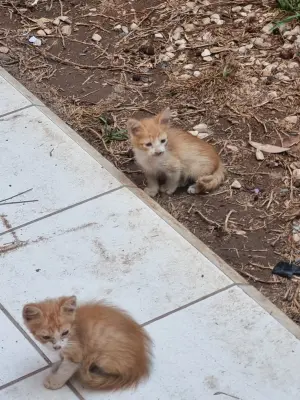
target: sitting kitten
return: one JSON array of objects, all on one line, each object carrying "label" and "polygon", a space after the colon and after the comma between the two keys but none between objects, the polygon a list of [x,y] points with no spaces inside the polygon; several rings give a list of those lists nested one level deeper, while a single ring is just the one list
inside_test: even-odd
[{"label": "sitting kitten", "polygon": [[106,305],[101,302],[89,303],[76,307],[76,296],[45,300],[38,303],[26,304],[23,309],[23,317],[26,325],[30,331],[39,342],[50,345],[54,350],[60,351],[61,361],[46,378],[44,384],[47,389],[59,389],[76,373],[83,384],[90,388],[101,390],[113,390],[130,387],[134,387],[142,380],[148,377],[150,371],[151,357],[151,341],[145,331],[129,316],[118,308]]},{"label": "sitting kitten", "polygon": [[[130,135],[136,161],[144,171],[149,186],[145,189],[146,193],[153,197],[157,195],[158,191],[165,192],[170,195],[174,193],[178,186],[185,186],[189,180],[196,182],[188,187],[188,193],[193,194],[210,191],[218,187],[224,181],[224,168],[219,156],[213,147],[206,142],[182,130],[168,126],[171,115],[170,109],[168,108],[153,118],[144,119],[140,121],[133,119],[129,119],[128,124],[128,131]],[[160,187],[158,180],[161,175],[166,176],[166,183]]]}]

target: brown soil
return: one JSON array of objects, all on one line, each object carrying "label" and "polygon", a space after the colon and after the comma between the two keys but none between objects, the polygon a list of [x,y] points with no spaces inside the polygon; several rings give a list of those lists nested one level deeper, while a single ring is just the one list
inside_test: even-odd
[{"label": "brown soil", "polygon": [[[198,9],[189,9],[184,0],[152,1],[134,1],[54,0],[52,10],[47,10],[50,3],[40,1],[36,7],[24,9],[24,4],[1,0],[0,5],[0,45],[9,47],[8,54],[0,54],[1,64],[138,185],[144,187],[144,176],[135,165],[124,128],[128,116],[148,116],[169,105],[176,112],[174,123],[189,130],[200,122],[205,122],[213,133],[206,139],[217,147],[227,167],[228,175],[225,184],[213,194],[192,197],[182,190],[170,197],[163,195],[156,198],[159,203],[298,323],[299,313],[298,281],[272,276],[271,269],[280,260],[294,261],[299,258],[295,235],[299,226],[297,218],[300,212],[299,191],[292,177],[294,163],[299,160],[298,125],[290,126],[282,121],[284,117],[299,114],[299,50],[295,47],[282,49],[287,40],[281,33],[263,36],[263,46],[255,43],[243,52],[240,48],[263,35],[261,30],[269,21],[281,19],[284,15],[274,8],[274,2],[252,0],[252,9],[241,15],[232,11],[232,7],[247,5],[248,1],[224,1],[196,2]],[[177,27],[191,22],[195,24],[193,32],[181,34],[187,41],[187,48],[176,52],[174,59],[162,62],[160,56],[171,43],[172,34]],[[266,154],[264,161],[257,161],[254,148],[248,144],[249,137],[258,142],[280,146],[295,143],[288,153]],[[73,30],[70,36],[62,36],[63,21],[57,28],[51,21],[61,15],[68,15]],[[36,48],[27,40],[41,28],[50,28],[52,33],[42,40],[42,46]],[[212,24],[203,27],[202,18],[217,12],[226,23],[222,25]],[[184,80],[179,77],[187,72],[182,66],[193,63],[201,76]],[[129,27],[135,21],[139,28],[127,34],[115,28],[118,24]],[[214,59],[210,62],[203,61],[201,53],[205,47],[211,49]],[[264,76],[263,70],[268,64],[276,62],[276,66],[269,76]],[[91,39],[95,32],[103,38],[98,44]],[[232,189],[231,184],[237,178],[242,189]],[[165,38],[155,38],[154,33],[162,33]],[[281,78],[279,72],[289,79]]]}]

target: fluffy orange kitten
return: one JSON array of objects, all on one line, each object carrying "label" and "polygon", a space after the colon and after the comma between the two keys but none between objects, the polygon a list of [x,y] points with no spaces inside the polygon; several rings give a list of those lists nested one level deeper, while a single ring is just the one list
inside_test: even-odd
[{"label": "fluffy orange kitten", "polygon": [[149,375],[151,362],[151,341],[145,331],[129,316],[118,308],[106,305],[101,302],[89,303],[76,307],[76,296],[45,300],[38,303],[26,304],[23,309],[23,317],[26,325],[35,338],[43,344],[47,344],[53,349],[60,352],[61,360],[47,377],[44,384],[47,389],[59,389],[76,373],[82,383],[87,387],[100,390],[114,390],[135,386]]},{"label": "fluffy orange kitten", "polygon": [[[170,109],[168,108],[154,117],[141,120],[129,119],[128,124],[128,130],[137,163],[141,166],[146,176],[148,185],[145,191],[152,197],[156,196],[159,191],[172,195],[179,186],[185,186],[189,180],[196,182],[188,187],[188,193],[193,194],[210,191],[218,187],[224,181],[224,168],[219,156],[213,147],[206,142],[180,129],[169,127],[169,123],[171,115]],[[166,183],[159,188],[159,177],[163,175],[166,179]]]}]

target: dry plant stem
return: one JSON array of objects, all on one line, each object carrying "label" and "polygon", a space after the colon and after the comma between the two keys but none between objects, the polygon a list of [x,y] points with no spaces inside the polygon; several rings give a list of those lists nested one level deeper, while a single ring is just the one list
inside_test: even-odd
[{"label": "dry plant stem", "polygon": [[267,284],[280,284],[283,282],[277,281],[269,281],[263,280],[259,278],[258,278],[251,274],[245,271],[240,270],[239,272],[243,275],[251,279],[255,282],[257,282]]},{"label": "dry plant stem", "polygon": [[221,228],[221,224],[219,224],[219,223],[208,218],[204,215],[198,210],[194,210],[194,213],[198,214],[204,222],[208,223],[210,225],[217,226],[215,227]]},{"label": "dry plant stem", "polygon": [[101,135],[94,129],[90,127],[88,127],[88,130],[98,137],[100,139],[101,139],[102,142],[107,152],[111,153],[112,154],[113,154],[111,149],[108,148],[105,142],[105,141]]},{"label": "dry plant stem", "polygon": [[224,231],[228,233],[230,233],[230,229],[228,227],[229,219],[232,213],[237,212],[234,210],[230,210],[225,219],[224,226]]}]

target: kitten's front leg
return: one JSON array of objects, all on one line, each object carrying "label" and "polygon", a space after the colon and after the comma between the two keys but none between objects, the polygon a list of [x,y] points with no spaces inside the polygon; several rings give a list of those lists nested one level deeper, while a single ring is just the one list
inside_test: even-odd
[{"label": "kitten's front leg", "polygon": [[160,187],[160,191],[169,195],[173,194],[176,190],[179,185],[180,179],[180,171],[172,171],[167,174],[165,184]]},{"label": "kitten's front leg", "polygon": [[60,388],[73,376],[75,372],[79,369],[80,365],[79,363],[75,363],[69,360],[65,359],[64,359],[59,366],[56,372],[51,372],[46,378],[44,382],[44,386],[48,389],[55,390]]},{"label": "kitten's front leg", "polygon": [[144,190],[149,196],[154,197],[158,194],[159,188],[159,186],[158,181],[156,176],[148,174],[146,174],[147,182],[147,186]]}]

